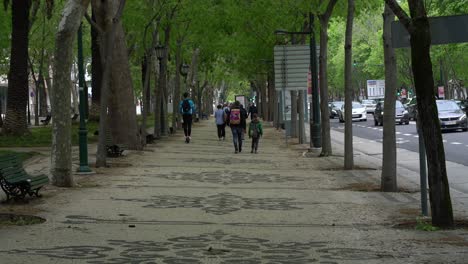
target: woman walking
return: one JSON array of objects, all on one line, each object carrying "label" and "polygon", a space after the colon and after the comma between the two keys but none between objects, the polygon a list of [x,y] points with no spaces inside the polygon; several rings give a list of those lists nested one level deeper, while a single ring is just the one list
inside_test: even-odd
[{"label": "woman walking", "polygon": [[217,131],[218,139],[219,141],[223,140],[224,142],[225,138],[225,126],[226,126],[225,122],[226,118],[226,114],[224,110],[223,111],[222,106],[223,105],[219,104],[215,113],[215,122],[217,126]]}]

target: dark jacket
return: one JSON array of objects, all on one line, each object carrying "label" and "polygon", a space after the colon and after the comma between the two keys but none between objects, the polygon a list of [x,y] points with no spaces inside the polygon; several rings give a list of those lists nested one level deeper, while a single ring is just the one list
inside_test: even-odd
[{"label": "dark jacket", "polygon": [[241,112],[241,125],[244,130],[246,130],[247,126],[246,125],[246,120],[248,116],[248,114],[246,110],[246,109],[241,106],[240,108]]},{"label": "dark jacket", "polygon": [[[243,114],[242,108],[233,106],[231,109],[240,109],[240,124],[238,125],[234,125],[230,124],[230,114],[227,115],[227,119],[226,122],[229,126],[234,127],[239,127],[239,126],[245,129],[246,125],[246,116],[247,115]],[[244,111],[245,113],[245,108]]]}]

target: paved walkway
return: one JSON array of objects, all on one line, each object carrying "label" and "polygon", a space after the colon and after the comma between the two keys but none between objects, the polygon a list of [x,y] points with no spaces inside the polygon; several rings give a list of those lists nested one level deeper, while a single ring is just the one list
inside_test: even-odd
[{"label": "paved walkway", "polygon": [[399,183],[410,192],[393,193],[359,192],[354,190],[378,186],[380,171],[362,164],[358,170],[342,172],[342,157],[319,158],[304,154],[307,145],[285,145],[280,133],[266,125],[265,136],[260,142],[259,154],[250,154],[248,139],[242,153],[234,154],[230,133],[226,142],[216,140],[216,129],[211,119],[195,125],[191,144],[185,144],[182,135],[172,136],[149,146],[145,151],[129,153],[126,157],[111,160],[111,168],[99,169],[95,175],[77,176],[78,187],[70,189],[50,187],[44,191],[44,197],[33,201],[26,205],[0,205],[0,211],[28,212],[46,218],[46,223],[30,226],[0,227],[0,263],[191,263],[268,263],[272,264],[295,263],[300,264],[323,263],[465,263],[468,256],[468,231],[458,230],[431,232],[393,228],[395,224],[414,221],[419,211],[418,193],[413,191],[417,188],[409,182]]}]

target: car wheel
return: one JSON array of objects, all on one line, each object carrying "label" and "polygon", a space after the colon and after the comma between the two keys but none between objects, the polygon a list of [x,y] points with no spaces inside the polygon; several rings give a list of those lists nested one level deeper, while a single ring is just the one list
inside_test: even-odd
[{"label": "car wheel", "polygon": [[339,117],[339,122],[342,123],[346,122],[340,118]]},{"label": "car wheel", "polygon": [[409,120],[405,122],[405,125],[409,125],[410,121],[409,123]]},{"label": "car wheel", "polygon": [[463,128],[462,131],[467,132],[468,130],[468,128]]},{"label": "car wheel", "polygon": [[374,126],[378,126],[379,125],[378,121],[374,119]]},{"label": "car wheel", "polygon": [[361,121],[366,122],[367,122],[367,119],[364,119]]},{"label": "car wheel", "polygon": [[399,125],[402,125],[403,123],[404,122],[399,122]]}]

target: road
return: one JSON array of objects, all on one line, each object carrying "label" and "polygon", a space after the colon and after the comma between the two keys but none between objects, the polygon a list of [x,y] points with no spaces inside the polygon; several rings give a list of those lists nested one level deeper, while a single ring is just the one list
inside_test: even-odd
[{"label": "road", "polygon": [[[468,166],[468,132],[463,132],[461,130],[453,132],[444,132],[443,135],[446,159],[446,160]],[[416,123],[412,120],[409,125],[396,125],[396,129],[397,147],[416,152],[418,152],[418,137],[416,129]],[[371,141],[382,142],[383,134],[383,126],[374,126],[373,116],[368,113],[367,122],[353,122],[353,135]],[[344,132],[344,123],[339,123],[338,119],[336,118],[331,120],[331,128],[340,132]]]}]

